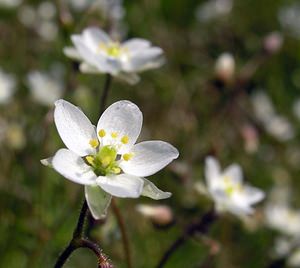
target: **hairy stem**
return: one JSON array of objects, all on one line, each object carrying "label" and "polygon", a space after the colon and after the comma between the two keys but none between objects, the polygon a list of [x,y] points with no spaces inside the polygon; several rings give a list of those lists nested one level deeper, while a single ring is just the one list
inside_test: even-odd
[{"label": "hairy stem", "polygon": [[126,258],[127,266],[128,268],[132,268],[131,254],[130,250],[128,237],[123,218],[120,212],[114,199],[112,199],[112,208],[117,220],[121,233],[122,237],[122,241],[125,254]]},{"label": "hairy stem", "polygon": [[176,251],[179,248],[184,245],[184,244],[189,238],[193,236],[197,233],[206,234],[211,226],[217,218],[217,215],[214,210],[211,210],[205,214],[204,215],[199,221],[188,226],[184,232],[167,250],[162,257],[158,265],[157,264],[157,268],[162,268]]}]

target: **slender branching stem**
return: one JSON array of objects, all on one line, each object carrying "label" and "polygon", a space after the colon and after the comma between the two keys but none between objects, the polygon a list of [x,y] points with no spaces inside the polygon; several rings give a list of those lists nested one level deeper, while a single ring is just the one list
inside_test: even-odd
[{"label": "slender branching stem", "polygon": [[[77,223],[75,230],[74,230],[72,238],[69,244],[59,256],[54,267],[59,268],[63,266],[74,251],[79,248],[87,248],[91,250],[96,256],[98,261],[98,268],[113,268],[113,265],[109,261],[105,254],[103,254],[101,249],[98,245],[87,238],[84,237],[84,230],[86,219],[89,213],[88,206],[86,200],[85,200],[82,206]],[[107,74],[102,94],[100,100],[100,115],[102,114],[105,108],[106,102],[108,95],[109,88],[111,83],[111,75]]]},{"label": "slender branching stem", "polygon": [[112,203],[111,203],[113,211],[116,217],[121,233],[122,237],[122,241],[126,259],[127,265],[128,268],[132,268],[131,254],[130,249],[129,242],[126,229],[125,226],[124,220],[120,211],[116,204],[115,199],[112,199]]},{"label": "slender branching stem", "polygon": [[162,268],[176,251],[179,248],[184,245],[184,244],[188,239],[192,237],[197,233],[206,234],[211,226],[217,218],[217,215],[214,210],[210,210],[198,221],[188,226],[180,237],[178,237],[175,241],[167,250],[162,257],[157,266],[157,268]]}]

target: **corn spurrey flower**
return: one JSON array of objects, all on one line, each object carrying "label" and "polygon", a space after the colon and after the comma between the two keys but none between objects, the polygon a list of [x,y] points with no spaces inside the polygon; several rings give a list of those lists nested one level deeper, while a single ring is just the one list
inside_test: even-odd
[{"label": "corn spurrey flower", "polygon": [[160,67],[164,63],[163,50],[158,47],[153,47],[149,41],[139,38],[133,38],[122,43],[112,40],[103,30],[93,27],[89,27],[82,32],[82,34],[77,34],[70,36],[75,48],[64,48],[64,54],[76,60],[82,61],[80,68],[82,72],[89,73],[107,73],[133,84],[139,81],[138,73],[146,70]]},{"label": "corn spurrey flower", "polygon": [[235,215],[240,216],[244,216],[253,213],[254,209],[253,210],[252,205],[262,200],[265,196],[264,192],[259,189],[250,186],[243,183],[243,177],[241,168],[238,164],[233,164],[229,166],[223,171],[221,171],[221,167],[216,159],[212,157],[207,157],[205,161],[205,177],[208,188],[208,192],[214,201],[215,202],[216,210],[220,212],[229,212]]},{"label": "corn spurrey flower", "polygon": [[14,76],[6,73],[0,69],[0,104],[6,104],[10,102],[15,91],[16,81]]},{"label": "corn spurrey flower", "polygon": [[68,179],[74,182],[85,185],[85,196],[90,210],[94,218],[98,219],[105,215],[107,209],[113,196],[125,198],[136,198],[141,195],[149,197],[156,200],[170,197],[171,193],[161,191],[151,182],[143,177],[152,175],[167,165],[179,155],[177,149],[170,144],[162,141],[146,141],[135,144],[141,130],[143,117],[141,112],[137,106],[131,102],[127,101],[118,101],[107,108],[101,116],[96,127],[92,125],[90,121],[80,109],[67,101],[61,99],[55,102],[54,119],[59,134],[68,149],[61,149],[51,158],[42,161],[43,164],[50,165],[59,173]]}]

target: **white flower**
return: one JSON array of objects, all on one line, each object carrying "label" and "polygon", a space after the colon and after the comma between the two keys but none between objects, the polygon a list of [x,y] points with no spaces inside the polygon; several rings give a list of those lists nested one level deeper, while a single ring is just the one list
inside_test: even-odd
[{"label": "white flower", "polygon": [[296,237],[294,236],[300,237],[300,211],[294,210],[290,208],[285,204],[277,204],[273,203],[266,206],[265,210],[266,224],[270,227],[279,231],[284,234],[288,235],[292,237]]},{"label": "white flower", "polygon": [[4,104],[8,103],[11,99],[14,92],[15,92],[15,88],[16,84],[15,78],[13,75],[5,73],[0,68],[0,104]]},{"label": "white flower", "polygon": [[94,27],[91,27],[84,30],[82,34],[72,35],[71,38],[75,48],[65,48],[64,53],[71,58],[82,61],[80,68],[82,72],[91,73],[108,73],[114,76],[116,76],[130,83],[136,83],[139,79],[136,73],[149,69],[160,67],[164,63],[163,52],[162,48],[151,46],[150,42],[144,39],[136,38],[120,43],[112,40],[106,33],[99,29]]},{"label": "white flower", "polygon": [[170,197],[171,193],[161,191],[151,182],[143,177],[152,175],[167,165],[179,155],[177,149],[168,143],[161,141],[148,141],[135,144],[141,130],[142,124],[142,113],[136,105],[128,101],[120,101],[113,104],[107,108],[101,116],[98,122],[97,127],[93,126],[89,120],[79,108],[68,102],[63,100],[57,100],[55,104],[54,118],[56,126],[60,136],[68,149],[60,149],[52,158],[42,161],[43,164],[51,164],[55,170],[68,179],[74,182],[85,185],[85,196],[91,212],[96,219],[104,215],[109,204],[112,196],[137,198],[141,195],[147,196],[154,199],[162,199]]},{"label": "white flower", "polygon": [[259,189],[253,187],[248,185],[243,185],[243,177],[241,168],[238,164],[233,164],[228,167],[222,172],[220,166],[218,162],[215,158],[211,157],[207,157],[205,161],[205,177],[209,192],[215,203],[217,210],[223,212],[227,211],[232,213],[238,216],[242,216],[253,213],[252,205],[262,200],[265,196],[264,192]]},{"label": "white flower", "polygon": [[63,92],[63,83],[58,79],[53,76],[47,74],[39,71],[31,71],[28,75],[27,77],[29,86],[30,89],[34,99],[41,104],[44,105],[50,106],[51,105],[62,96]]}]

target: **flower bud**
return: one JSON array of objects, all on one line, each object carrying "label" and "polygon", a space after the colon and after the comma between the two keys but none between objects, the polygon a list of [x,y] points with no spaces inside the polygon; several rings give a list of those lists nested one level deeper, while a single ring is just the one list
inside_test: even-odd
[{"label": "flower bud", "polygon": [[136,208],[138,212],[139,212],[146,217],[152,220],[153,223],[158,225],[163,226],[170,224],[173,220],[173,213],[171,209],[168,206],[164,205],[155,205],[157,206],[149,205],[138,205]]},{"label": "flower bud", "polygon": [[222,53],[218,58],[215,65],[215,71],[216,77],[226,83],[230,82],[233,78],[235,73],[235,61],[233,56],[229,53]]}]

